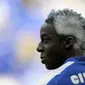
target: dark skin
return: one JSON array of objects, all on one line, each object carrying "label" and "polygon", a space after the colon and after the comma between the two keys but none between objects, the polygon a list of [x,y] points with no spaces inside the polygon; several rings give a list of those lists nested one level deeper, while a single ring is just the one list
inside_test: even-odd
[{"label": "dark skin", "polygon": [[[40,57],[41,59],[41,61],[44,65],[45,63],[46,68],[50,70],[53,69],[55,69],[62,65],[64,62],[68,57],[69,56],[68,53],[68,49],[72,47],[73,42],[73,38],[71,37],[69,37],[65,39],[61,38],[62,37],[58,34],[53,26],[53,25],[46,23],[44,23],[41,28],[40,33],[41,40],[37,48],[37,51],[41,53]],[[69,55],[70,54],[71,53],[70,51]]]}]

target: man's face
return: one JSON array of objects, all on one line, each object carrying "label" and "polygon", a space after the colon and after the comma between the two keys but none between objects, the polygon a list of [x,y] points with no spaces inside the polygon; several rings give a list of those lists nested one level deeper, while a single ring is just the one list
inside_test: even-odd
[{"label": "man's face", "polygon": [[56,31],[52,25],[47,23],[44,23],[41,28],[40,33],[41,41],[38,46],[37,49],[38,52],[41,52],[40,59],[41,57],[41,62],[46,65],[46,68],[49,69],[54,69],[62,65],[65,60],[64,51],[63,47],[62,46],[62,41],[61,43],[60,38]]}]

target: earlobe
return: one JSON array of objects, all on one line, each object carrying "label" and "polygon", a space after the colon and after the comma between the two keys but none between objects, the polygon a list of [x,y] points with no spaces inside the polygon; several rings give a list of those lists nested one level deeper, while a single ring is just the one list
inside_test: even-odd
[{"label": "earlobe", "polygon": [[64,41],[64,47],[67,49],[71,47],[72,47],[72,46],[74,42],[74,38],[72,37],[67,37]]}]

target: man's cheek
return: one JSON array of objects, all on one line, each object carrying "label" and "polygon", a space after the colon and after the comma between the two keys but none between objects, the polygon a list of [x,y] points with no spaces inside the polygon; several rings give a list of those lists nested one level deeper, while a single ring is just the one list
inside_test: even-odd
[{"label": "man's cheek", "polygon": [[53,45],[48,45],[46,46],[45,47],[45,53],[48,55],[53,55],[53,54],[56,50],[55,46]]}]

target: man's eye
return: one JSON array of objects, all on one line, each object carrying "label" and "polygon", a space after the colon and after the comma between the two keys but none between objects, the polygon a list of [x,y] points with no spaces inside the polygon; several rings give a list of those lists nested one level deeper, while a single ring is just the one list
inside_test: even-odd
[{"label": "man's eye", "polygon": [[47,39],[43,40],[44,43],[46,44],[50,41]]}]

